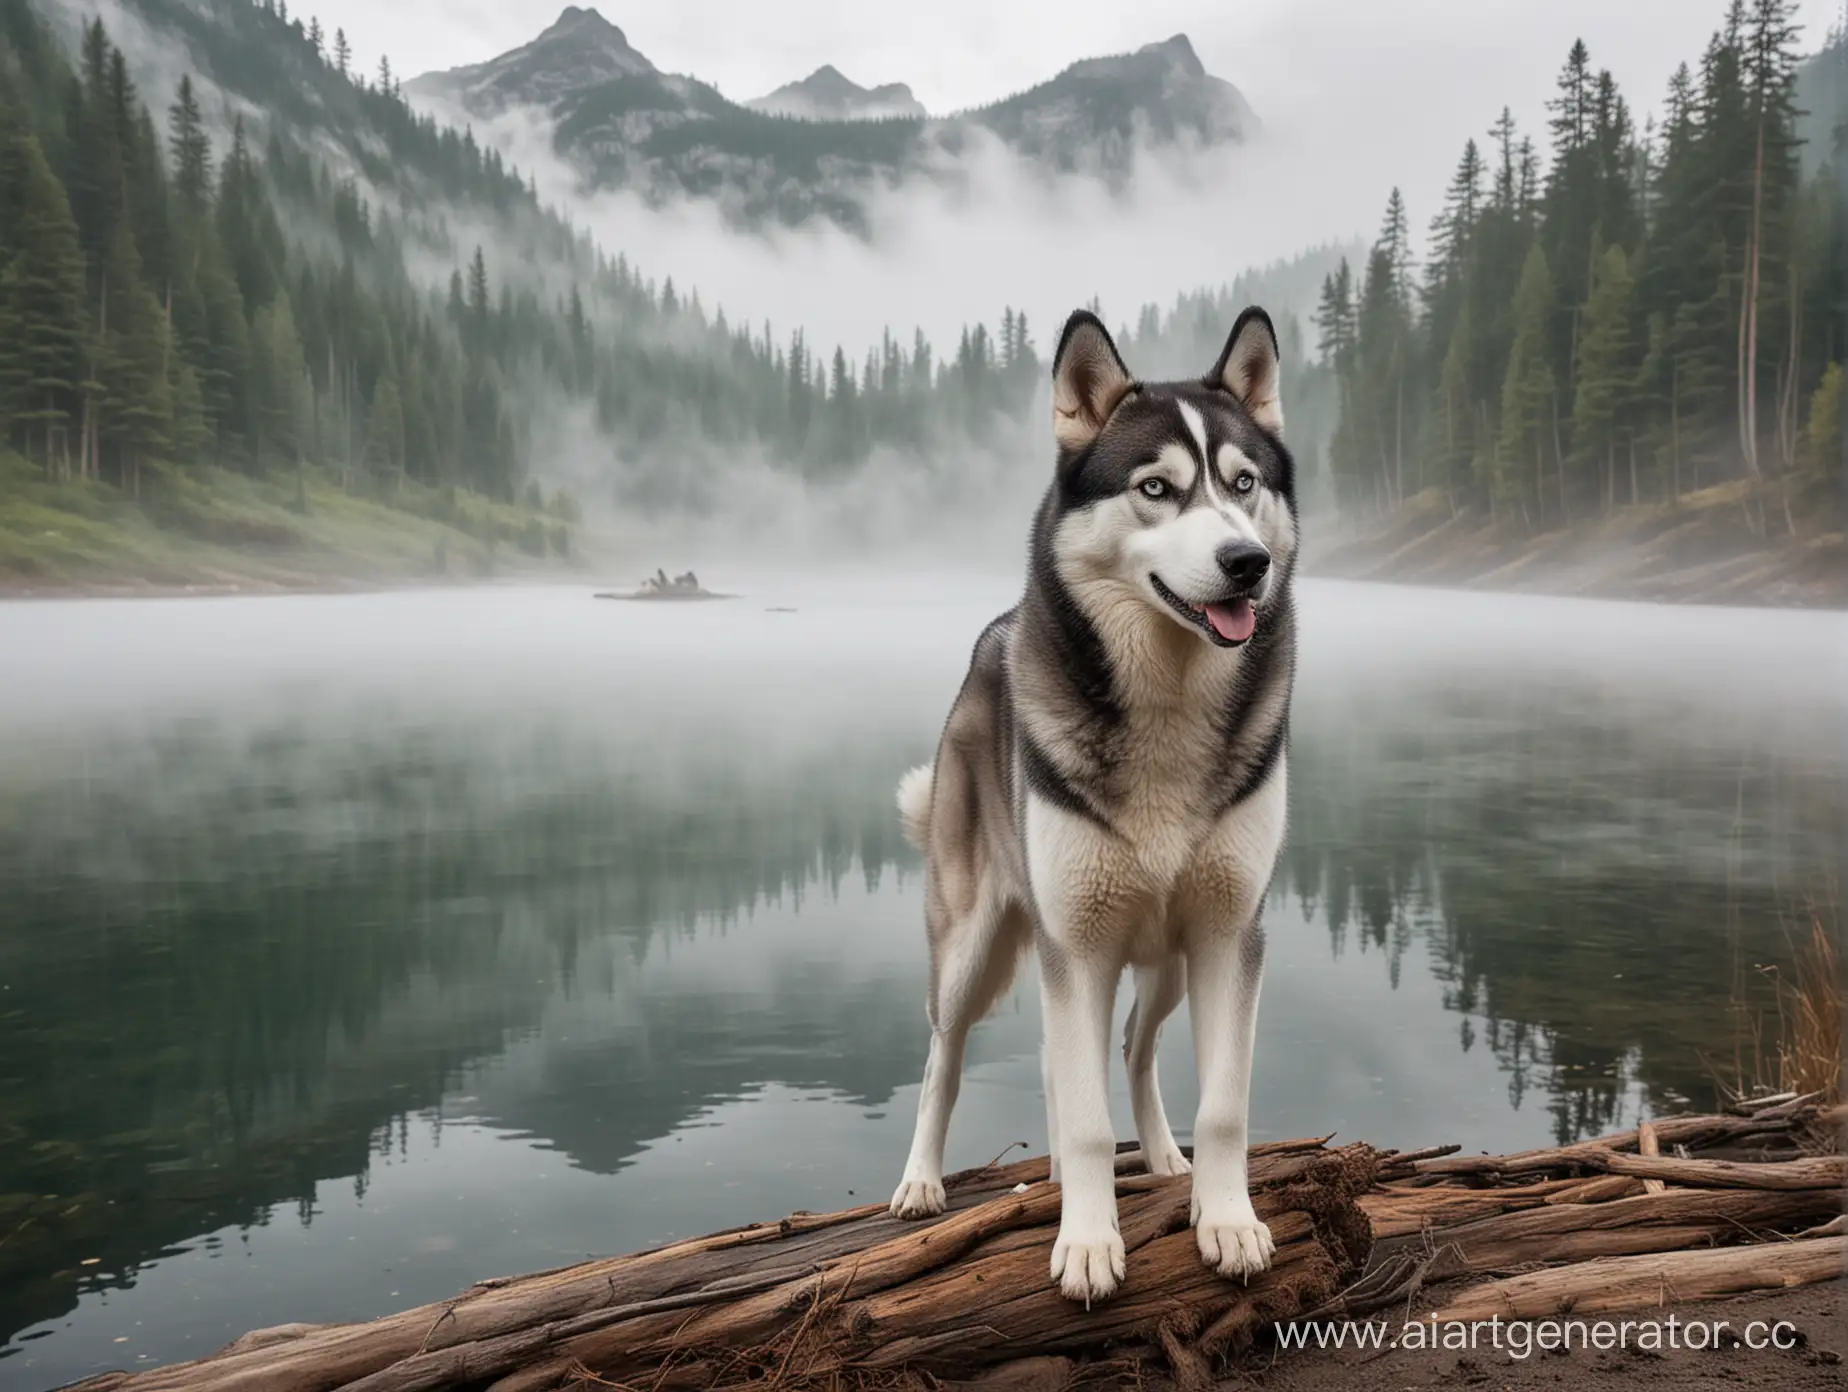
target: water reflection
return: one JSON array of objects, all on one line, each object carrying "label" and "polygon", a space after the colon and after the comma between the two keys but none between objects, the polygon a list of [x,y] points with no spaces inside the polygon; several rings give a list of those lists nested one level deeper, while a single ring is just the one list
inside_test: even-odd
[{"label": "water reflection", "polygon": [[[467,1225],[432,1187],[466,1157],[545,1156],[601,1180],[592,1200],[533,1159],[514,1161],[524,1206],[472,1247],[532,1267],[577,1238],[578,1204],[629,1206],[597,1250],[807,1203],[809,1191],[773,1177],[808,1134],[836,1137],[813,1166],[838,1204],[846,1182],[879,1186],[925,1046],[915,858],[899,837],[890,795],[896,773],[925,755],[991,595],[918,605],[894,631],[889,603],[813,611],[769,634],[760,614],[707,615],[693,631],[638,615],[616,645],[578,597],[532,595],[477,602],[459,638],[452,596],[313,601],[290,610],[167,610],[172,643],[215,653],[211,687],[168,690],[121,665],[135,606],[64,606],[57,649],[0,708],[0,1235],[0,1336],[27,1330],[199,1238],[293,1212],[299,1227],[339,1181],[376,1214],[375,1178],[429,1191],[421,1210]],[[1830,881],[1843,840],[1841,706],[1813,654],[1842,635],[1827,616],[1761,638],[1764,661],[1695,685],[1685,676],[1700,637],[1675,618],[1571,604],[1572,646],[1506,642],[1480,600],[1423,595],[1415,625],[1397,596],[1335,586],[1313,592],[1293,755],[1292,835],[1272,904],[1280,950],[1260,1047],[1259,1105],[1282,1130],[1359,1125],[1396,1144],[1440,1137],[1383,1133],[1414,1124],[1484,1146],[1602,1130],[1634,1106],[1705,1098],[1729,1005],[1783,949],[1782,924],[1802,894]],[[976,1035],[962,1143],[984,1153],[1039,1130],[1031,992]],[[650,1156],[711,1129],[734,1140],[707,1162],[745,1191],[721,1214],[683,1173],[664,1190]],[[75,1332],[0,1360],[0,1383],[109,1360]],[[421,638],[379,649],[343,624],[393,605]],[[1426,990],[1454,1033],[1448,1057],[1406,1044]],[[1166,1077],[1177,1121],[1192,1112],[1184,1028]],[[346,1268],[404,1233],[356,1224]],[[245,1323],[348,1314],[333,1296],[327,1310],[255,1307]],[[398,1303],[452,1290],[457,1273],[436,1263]],[[160,1354],[198,1352],[220,1340],[206,1320]],[[797,1138],[753,1147],[754,1128],[794,1124]],[[1507,1095],[1485,1096],[1484,1051]]]},{"label": "water reflection", "polygon": [[1465,1050],[1479,1043],[1493,1051],[1508,1077],[1509,1104],[1547,1107],[1560,1143],[1616,1126],[1628,1083],[1639,1085],[1656,1110],[1713,1098],[1713,1066],[1731,1055],[1730,1019],[1760,998],[1759,964],[1787,959],[1789,931],[1807,932],[1806,895],[1830,892],[1845,834],[1837,721],[1825,716],[1813,724],[1730,723],[1729,712],[1676,710],[1653,691],[1629,697],[1569,688],[1516,688],[1427,690],[1415,706],[1311,701],[1294,752],[1293,836],[1278,879],[1327,925],[1335,953],[1356,948],[1381,953],[1392,985],[1414,940],[1428,951]]}]

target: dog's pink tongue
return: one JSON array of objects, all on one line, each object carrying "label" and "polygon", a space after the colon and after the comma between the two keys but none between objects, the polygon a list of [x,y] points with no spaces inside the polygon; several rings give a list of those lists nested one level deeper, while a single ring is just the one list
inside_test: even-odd
[{"label": "dog's pink tongue", "polygon": [[1255,610],[1249,600],[1242,599],[1226,604],[1209,604],[1205,606],[1205,614],[1214,631],[1223,639],[1230,642],[1241,642],[1250,638],[1255,630]]}]

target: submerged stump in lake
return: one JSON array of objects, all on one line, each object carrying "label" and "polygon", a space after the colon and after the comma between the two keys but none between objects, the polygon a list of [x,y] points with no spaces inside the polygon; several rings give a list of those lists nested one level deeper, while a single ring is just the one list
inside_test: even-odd
[{"label": "submerged stump in lake", "polygon": [[1142,1175],[1136,1153],[1119,1156],[1118,1198],[1128,1275],[1115,1297],[1088,1310],[1063,1299],[1047,1274],[1061,1198],[1042,1159],[969,1171],[949,1178],[950,1212],[928,1224],[899,1223],[880,1204],[828,1215],[801,1214],[636,1255],[482,1283],[454,1299],[360,1325],[288,1326],[252,1334],[206,1360],[79,1383],[88,1392],[461,1392],[544,1392],[564,1388],[924,1388],[979,1380],[983,1387],[1058,1388],[1077,1378],[1146,1377],[1188,1389],[1209,1386],[1221,1361],[1280,1320],[1355,1317],[1400,1304],[1422,1287],[1518,1269],[1524,1274],[1458,1291],[1448,1308],[1464,1319],[1654,1305],[1668,1282],[1682,1299],[1838,1277],[1848,1250],[1839,1220],[1848,1161],[1841,1152],[1842,1108],[1826,1114],[1810,1099],[1786,1097],[1728,1116],[1681,1118],[1579,1145],[1507,1156],[1461,1157],[1449,1146],[1405,1155],[1308,1139],[1253,1147],[1253,1202],[1278,1243],[1273,1269],[1242,1284],[1205,1269],[1188,1224],[1189,1180]]}]

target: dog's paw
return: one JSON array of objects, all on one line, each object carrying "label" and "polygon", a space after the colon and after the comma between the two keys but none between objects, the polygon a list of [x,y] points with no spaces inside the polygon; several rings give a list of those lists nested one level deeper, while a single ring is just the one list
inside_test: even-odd
[{"label": "dog's paw", "polygon": [[1118,1231],[1108,1230],[1091,1238],[1068,1237],[1062,1229],[1054,1247],[1051,1262],[1051,1276],[1066,1298],[1089,1305],[1112,1295],[1126,1274],[1126,1256],[1124,1244]]},{"label": "dog's paw", "polygon": [[915,1180],[907,1179],[898,1186],[890,1203],[890,1214],[901,1219],[917,1219],[939,1215],[946,1210],[946,1197],[944,1188],[940,1180]]},{"label": "dog's paw", "polygon": [[1275,1246],[1269,1228],[1248,1209],[1242,1214],[1233,1214],[1220,1221],[1202,1216],[1196,1222],[1196,1241],[1203,1260],[1208,1267],[1224,1276],[1245,1279],[1270,1268]]},{"label": "dog's paw", "polygon": [[1163,1145],[1143,1148],[1149,1174],[1160,1176],[1176,1176],[1188,1174],[1193,1170],[1190,1163],[1182,1154],[1178,1145],[1171,1138]]}]

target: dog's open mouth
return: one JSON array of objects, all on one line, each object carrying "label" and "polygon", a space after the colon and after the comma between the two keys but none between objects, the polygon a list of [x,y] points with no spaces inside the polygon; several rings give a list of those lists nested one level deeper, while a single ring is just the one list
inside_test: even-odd
[{"label": "dog's open mouth", "polygon": [[1245,596],[1198,605],[1183,600],[1164,584],[1158,576],[1151,575],[1152,584],[1159,595],[1187,621],[1204,630],[1217,645],[1227,647],[1237,646],[1250,638],[1257,627],[1255,609],[1249,597]]}]

